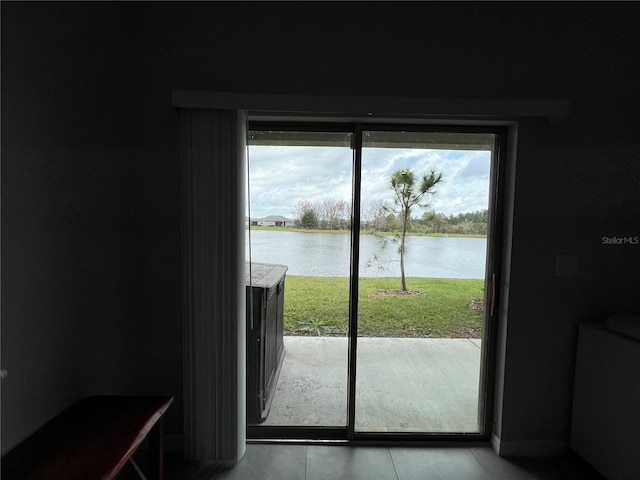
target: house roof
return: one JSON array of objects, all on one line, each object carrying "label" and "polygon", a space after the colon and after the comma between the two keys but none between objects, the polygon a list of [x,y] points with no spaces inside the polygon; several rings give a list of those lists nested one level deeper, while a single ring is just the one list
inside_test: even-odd
[{"label": "house roof", "polygon": [[271,215],[266,217],[258,218],[254,218],[253,221],[274,222],[292,222],[296,220],[292,219],[283,216],[277,215]]}]

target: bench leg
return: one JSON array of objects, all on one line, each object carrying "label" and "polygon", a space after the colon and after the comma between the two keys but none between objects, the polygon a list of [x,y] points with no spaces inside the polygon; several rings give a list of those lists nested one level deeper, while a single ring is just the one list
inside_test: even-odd
[{"label": "bench leg", "polygon": [[162,438],[163,434],[163,418],[161,417],[149,433],[148,437],[149,451],[149,480],[163,480],[164,463]]},{"label": "bench leg", "polygon": [[130,457],[128,461],[135,470],[140,478],[142,480],[148,480],[147,478],[142,471],[135,461],[133,457]]}]

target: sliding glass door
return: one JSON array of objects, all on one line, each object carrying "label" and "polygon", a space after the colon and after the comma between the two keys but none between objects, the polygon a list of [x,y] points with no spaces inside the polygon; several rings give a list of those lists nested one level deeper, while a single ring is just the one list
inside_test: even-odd
[{"label": "sliding glass door", "polygon": [[[260,414],[248,408],[249,425],[274,429],[303,427],[311,429],[346,428],[347,415],[349,275],[352,180],[352,133],[341,129],[293,130],[251,130],[249,137],[249,211],[247,215],[247,264],[254,280],[248,295],[259,296],[261,289],[268,289],[267,297],[279,296],[283,306],[270,317],[261,312],[254,298],[252,315],[263,321],[248,321],[248,372],[259,371],[248,378],[248,405],[260,404]],[[269,351],[263,346],[280,342],[283,346],[281,356],[269,363]],[[260,280],[276,271],[277,286]],[[263,385],[253,385],[258,377],[266,378]],[[281,322],[281,328],[268,328]]]},{"label": "sliding glass door", "polygon": [[361,171],[360,251],[355,425],[355,432],[442,433],[481,433],[484,425],[479,417],[481,392],[481,359],[485,276],[487,271],[487,230],[492,152],[495,141],[494,134],[400,130],[364,130],[363,135]]},{"label": "sliding glass door", "polygon": [[[246,390],[259,397],[260,413],[249,418],[249,438],[423,438],[430,435],[486,435],[488,366],[491,327],[495,321],[490,309],[497,245],[494,235],[499,204],[497,194],[500,132],[486,129],[383,125],[296,123],[255,123],[250,125],[247,231],[247,262],[251,272],[278,266],[284,272],[280,288],[259,282],[259,275],[250,273],[248,295],[275,295],[282,299],[281,318],[256,315],[261,306],[252,299],[248,329],[248,372],[257,368],[263,384]],[[282,355],[264,372],[261,345],[278,342],[250,332],[258,328],[269,331],[265,323],[282,321],[282,328],[270,329],[282,338]]]}]

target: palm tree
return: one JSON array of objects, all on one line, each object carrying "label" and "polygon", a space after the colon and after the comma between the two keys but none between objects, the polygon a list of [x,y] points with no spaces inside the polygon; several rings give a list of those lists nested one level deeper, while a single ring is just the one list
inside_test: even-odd
[{"label": "palm tree", "polygon": [[410,212],[412,207],[417,206],[424,208],[429,204],[422,202],[425,196],[429,194],[433,196],[436,192],[432,189],[442,180],[442,174],[431,169],[429,173],[422,176],[417,191],[414,186],[414,173],[408,169],[403,169],[394,172],[391,176],[390,181],[390,186],[394,191],[396,196],[394,200],[399,209],[399,214],[401,225],[401,235],[399,251],[400,253],[400,260],[402,291],[407,291],[405,275],[404,259],[405,249],[405,239],[410,219]]}]

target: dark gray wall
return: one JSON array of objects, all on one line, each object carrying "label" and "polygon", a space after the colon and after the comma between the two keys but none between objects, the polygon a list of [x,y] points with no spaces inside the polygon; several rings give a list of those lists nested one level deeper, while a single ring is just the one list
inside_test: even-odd
[{"label": "dark gray wall", "polygon": [[[600,237],[639,235],[640,138],[635,108],[640,102],[638,60],[640,9],[636,3],[477,3],[460,6],[427,2],[315,3],[72,3],[66,4],[2,2],[2,367],[10,371],[2,387],[2,451],[6,450],[63,407],[85,394],[103,392],[174,394],[178,399],[169,416],[168,433],[181,433],[181,376],[179,166],[177,116],[169,101],[172,89],[273,93],[444,98],[569,98],[572,106],[568,119],[550,128],[539,122],[525,122],[519,131],[513,211],[514,217],[503,408],[496,427],[504,442],[564,442],[568,439],[574,350],[578,323],[621,311],[639,311],[637,272],[640,268],[640,246],[605,246]],[[579,274],[573,278],[554,276],[556,254],[579,254]]]}]

